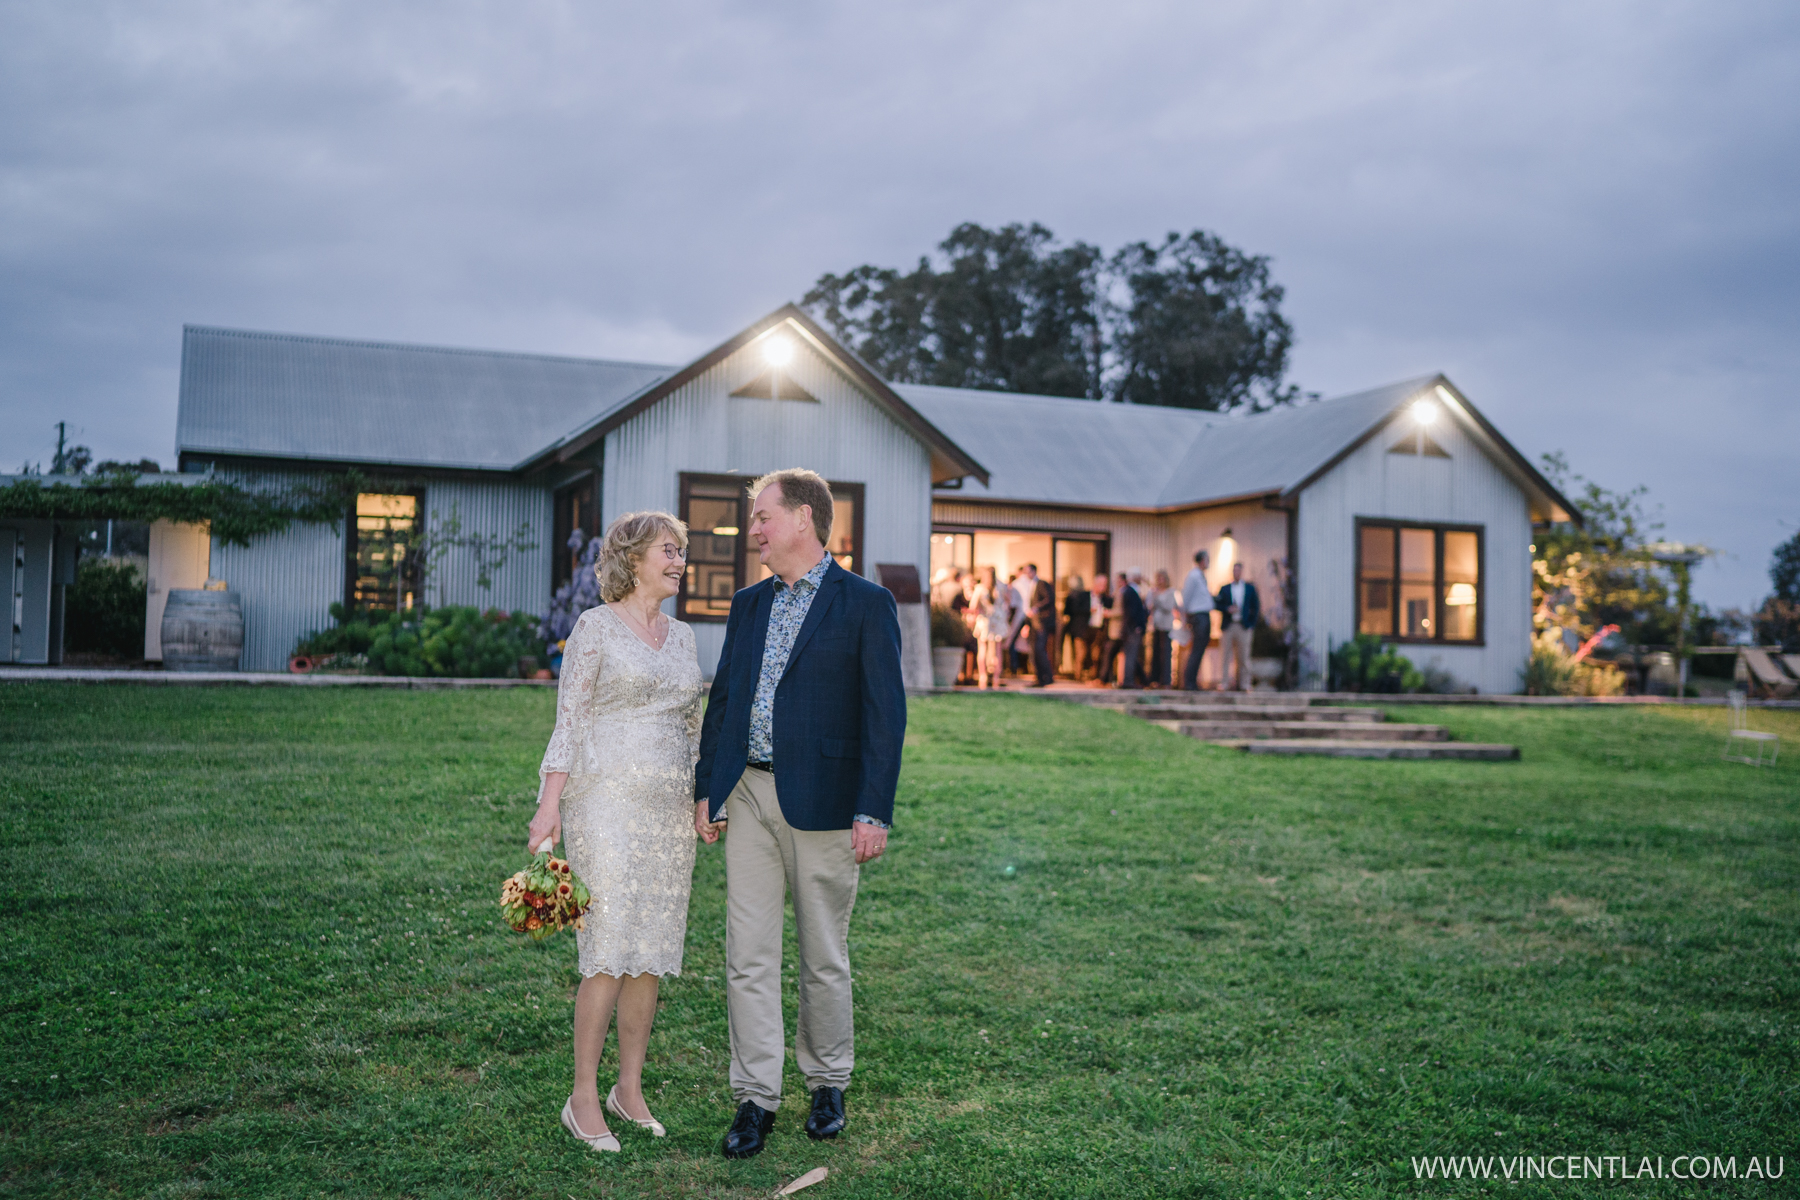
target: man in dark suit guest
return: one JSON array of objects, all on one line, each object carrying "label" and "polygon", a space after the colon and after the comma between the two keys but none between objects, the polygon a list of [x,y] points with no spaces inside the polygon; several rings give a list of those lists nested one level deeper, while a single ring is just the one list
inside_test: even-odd
[{"label": "man in dark suit guest", "polygon": [[1128,578],[1121,574],[1120,599],[1124,614],[1123,647],[1124,662],[1121,671],[1120,688],[1135,689],[1142,687],[1140,668],[1145,633],[1149,622],[1149,608],[1140,592],[1142,585],[1142,572],[1134,570]]},{"label": "man in dark suit guest", "polygon": [[1092,635],[1091,616],[1091,597],[1082,576],[1071,576],[1062,611],[1062,637],[1067,646],[1072,672],[1077,682],[1085,678],[1087,661],[1091,654]]},{"label": "man in dark suit guest", "polygon": [[1232,663],[1236,664],[1233,685],[1239,691],[1250,691],[1249,661],[1254,630],[1260,622],[1260,602],[1255,585],[1244,580],[1243,562],[1234,562],[1232,569],[1232,582],[1224,586],[1215,598],[1215,606],[1222,614],[1221,644],[1222,658],[1220,666],[1222,688]]},{"label": "man in dark suit guest", "polygon": [[1035,564],[1027,563],[1023,569],[1020,582],[1020,590],[1027,598],[1027,618],[1031,627],[1030,639],[1032,663],[1036,679],[1034,687],[1046,687],[1054,680],[1054,669],[1049,652],[1054,643],[1056,619],[1054,592],[1049,583],[1039,577]]}]

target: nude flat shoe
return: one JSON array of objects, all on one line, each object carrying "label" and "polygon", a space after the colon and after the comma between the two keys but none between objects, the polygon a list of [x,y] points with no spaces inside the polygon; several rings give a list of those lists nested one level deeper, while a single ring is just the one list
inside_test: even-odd
[{"label": "nude flat shoe", "polygon": [[572,1097],[566,1101],[561,1114],[561,1123],[570,1134],[596,1151],[611,1152],[621,1152],[621,1145],[615,1135],[610,1132],[598,1135],[591,1135],[582,1131],[576,1123],[572,1110]]},{"label": "nude flat shoe", "polygon": [[625,1112],[616,1098],[616,1084],[609,1092],[605,1102],[606,1111],[649,1131],[654,1137],[661,1138],[666,1136],[666,1129],[662,1124],[654,1119],[639,1120],[631,1117]]}]

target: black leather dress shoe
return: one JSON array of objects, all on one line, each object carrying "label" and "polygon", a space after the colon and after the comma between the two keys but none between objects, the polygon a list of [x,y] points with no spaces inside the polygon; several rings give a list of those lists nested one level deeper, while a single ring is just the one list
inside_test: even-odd
[{"label": "black leather dress shoe", "polygon": [[750,1100],[740,1104],[733,1124],[723,1139],[722,1150],[727,1158],[740,1159],[752,1157],[761,1152],[774,1123],[774,1114]]},{"label": "black leather dress shoe", "polygon": [[823,1087],[814,1091],[811,1111],[804,1127],[806,1134],[815,1141],[836,1137],[845,1128],[846,1118],[842,1088]]}]

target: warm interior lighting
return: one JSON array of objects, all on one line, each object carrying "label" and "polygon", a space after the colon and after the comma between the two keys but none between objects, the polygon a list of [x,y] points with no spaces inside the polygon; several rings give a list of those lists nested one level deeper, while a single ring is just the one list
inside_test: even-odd
[{"label": "warm interior lighting", "polygon": [[1476,604],[1476,593],[1473,585],[1466,582],[1458,582],[1450,585],[1444,600],[1446,606],[1469,606]]},{"label": "warm interior lighting", "polygon": [[770,365],[778,368],[786,365],[792,358],[794,349],[793,344],[787,337],[774,336],[767,339],[763,347],[763,355]]},{"label": "warm interior lighting", "polygon": [[1436,420],[1438,413],[1437,406],[1428,400],[1419,400],[1413,405],[1411,410],[1413,418],[1422,426],[1428,426]]},{"label": "warm interior lighting", "polygon": [[715,536],[720,536],[725,537],[736,536],[739,532],[739,527],[735,526],[722,525],[716,526],[710,532]]}]

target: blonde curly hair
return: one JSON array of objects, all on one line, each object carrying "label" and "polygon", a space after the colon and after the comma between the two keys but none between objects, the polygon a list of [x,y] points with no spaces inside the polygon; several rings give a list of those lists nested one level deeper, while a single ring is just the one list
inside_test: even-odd
[{"label": "blonde curly hair", "polygon": [[661,537],[672,536],[683,549],[689,544],[686,524],[666,511],[626,512],[608,525],[594,568],[601,598],[605,602],[617,602],[629,595],[637,585],[636,571],[650,547]]}]

